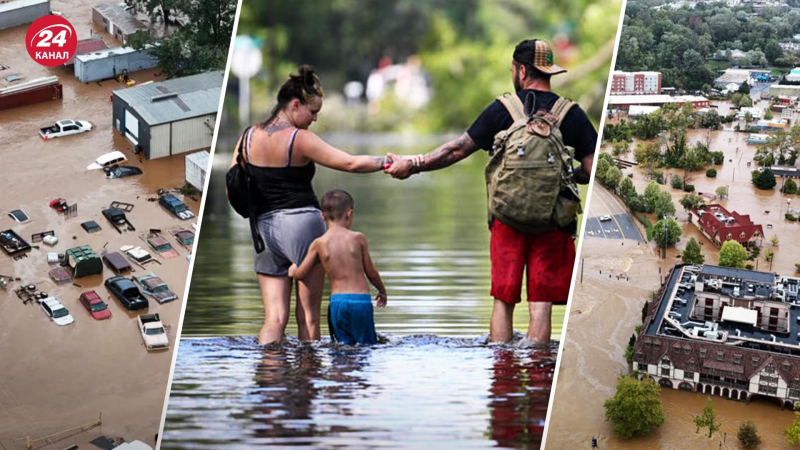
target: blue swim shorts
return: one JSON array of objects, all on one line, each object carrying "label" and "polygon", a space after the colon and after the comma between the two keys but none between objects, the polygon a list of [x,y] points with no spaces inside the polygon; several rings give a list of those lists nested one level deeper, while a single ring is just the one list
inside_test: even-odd
[{"label": "blue swim shorts", "polygon": [[333,341],[343,344],[350,345],[358,344],[365,345],[375,345],[377,341],[373,315],[373,308],[371,295],[367,293],[361,294],[331,294],[328,316],[330,333]]}]

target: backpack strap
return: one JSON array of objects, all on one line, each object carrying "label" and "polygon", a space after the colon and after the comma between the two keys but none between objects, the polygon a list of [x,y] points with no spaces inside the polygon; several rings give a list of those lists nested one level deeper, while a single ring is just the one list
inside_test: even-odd
[{"label": "backpack strap", "polygon": [[505,107],[510,114],[514,122],[522,120],[527,120],[527,117],[524,112],[524,106],[519,98],[516,94],[506,93],[496,98],[505,106]]},{"label": "backpack strap", "polygon": [[557,119],[554,125],[559,128],[567,114],[576,103],[569,99],[560,96],[550,111],[554,115],[558,118]]}]

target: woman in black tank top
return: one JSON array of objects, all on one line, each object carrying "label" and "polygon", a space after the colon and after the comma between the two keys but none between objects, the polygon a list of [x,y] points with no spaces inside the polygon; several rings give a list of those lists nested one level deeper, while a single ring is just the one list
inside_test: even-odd
[{"label": "woman in black tank top", "polygon": [[[311,242],[325,231],[318,202],[312,186],[316,163],[337,170],[359,173],[379,172],[387,161],[381,156],[354,156],[329,145],[308,129],[315,120],[322,106],[323,92],[319,78],[310,66],[300,66],[298,75],[291,75],[279,91],[276,105],[269,118],[242,136],[245,161],[255,183],[252,201],[259,231],[267,249],[255,255],[255,265],[265,309],[265,321],[258,338],[261,344],[282,341],[289,316],[292,282],[288,275],[289,265],[302,262]],[[320,264],[304,280],[298,281],[296,314],[299,338],[303,340],[320,340],[320,314],[324,274]],[[276,142],[287,142],[283,146]],[[236,164],[235,156],[231,166]]]}]

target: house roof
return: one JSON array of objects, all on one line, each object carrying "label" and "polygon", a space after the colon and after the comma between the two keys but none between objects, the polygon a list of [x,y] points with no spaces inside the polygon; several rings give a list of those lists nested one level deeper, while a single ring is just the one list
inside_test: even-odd
[{"label": "house roof", "polygon": [[753,271],[749,270],[709,265],[707,264],[702,266],[701,274],[704,275],[721,276],[734,278],[743,280],[774,284],[775,280],[775,276],[773,273]]},{"label": "house roof", "polygon": [[97,35],[92,37],[78,41],[75,53],[64,65],[70,65],[74,64],[75,56],[81,55],[106,49],[108,48],[106,43],[103,40],[101,36]]},{"label": "house roof", "polygon": [[223,71],[214,71],[195,75],[113,91],[113,95],[123,100],[142,117],[145,122],[152,126],[217,113],[222,88],[223,76]]},{"label": "house roof", "polygon": [[[757,239],[764,237],[763,228],[761,225],[754,224],[748,215],[741,215],[736,212],[730,212],[720,205],[716,204],[704,205],[696,209],[692,210],[692,214],[698,217],[697,221],[697,225],[703,229],[708,235],[717,237],[720,242],[724,242],[728,240],[734,240],[740,243],[746,243],[755,237]],[[720,219],[717,214],[722,216]]]},{"label": "house roof", "polygon": [[92,8],[95,10],[115,25],[115,27],[121,29],[123,35],[127,35],[132,34],[138,31],[147,29],[136,17],[129,13],[118,4],[113,2],[104,2],[96,5]]},{"label": "house roof", "polygon": [[49,4],[50,0],[17,0],[9,2],[0,4],[0,14],[36,5],[43,4]]}]

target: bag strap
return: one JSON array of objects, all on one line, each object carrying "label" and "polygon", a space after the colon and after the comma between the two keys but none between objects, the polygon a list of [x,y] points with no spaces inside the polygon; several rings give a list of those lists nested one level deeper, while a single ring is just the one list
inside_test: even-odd
[{"label": "bag strap", "polygon": [[568,98],[560,97],[556,102],[552,108],[550,112],[558,118],[554,125],[559,128],[567,114],[576,103]]},{"label": "bag strap", "polygon": [[293,147],[295,140],[297,134],[299,130],[298,128],[295,128],[292,133],[288,144],[287,159],[286,167],[290,167],[291,166],[291,162]]},{"label": "bag strap", "polygon": [[[249,145],[248,138],[251,131],[252,127],[248,127],[243,133],[240,140],[236,151],[237,155],[237,164],[241,165],[243,158],[247,162],[249,162]],[[242,149],[247,142],[247,156],[243,155]],[[246,169],[246,164],[244,165],[245,169]]]},{"label": "bag strap", "polygon": [[519,98],[516,94],[506,93],[496,98],[505,106],[505,107],[510,114],[514,122],[522,120],[527,120],[527,117],[524,112],[524,106]]}]

